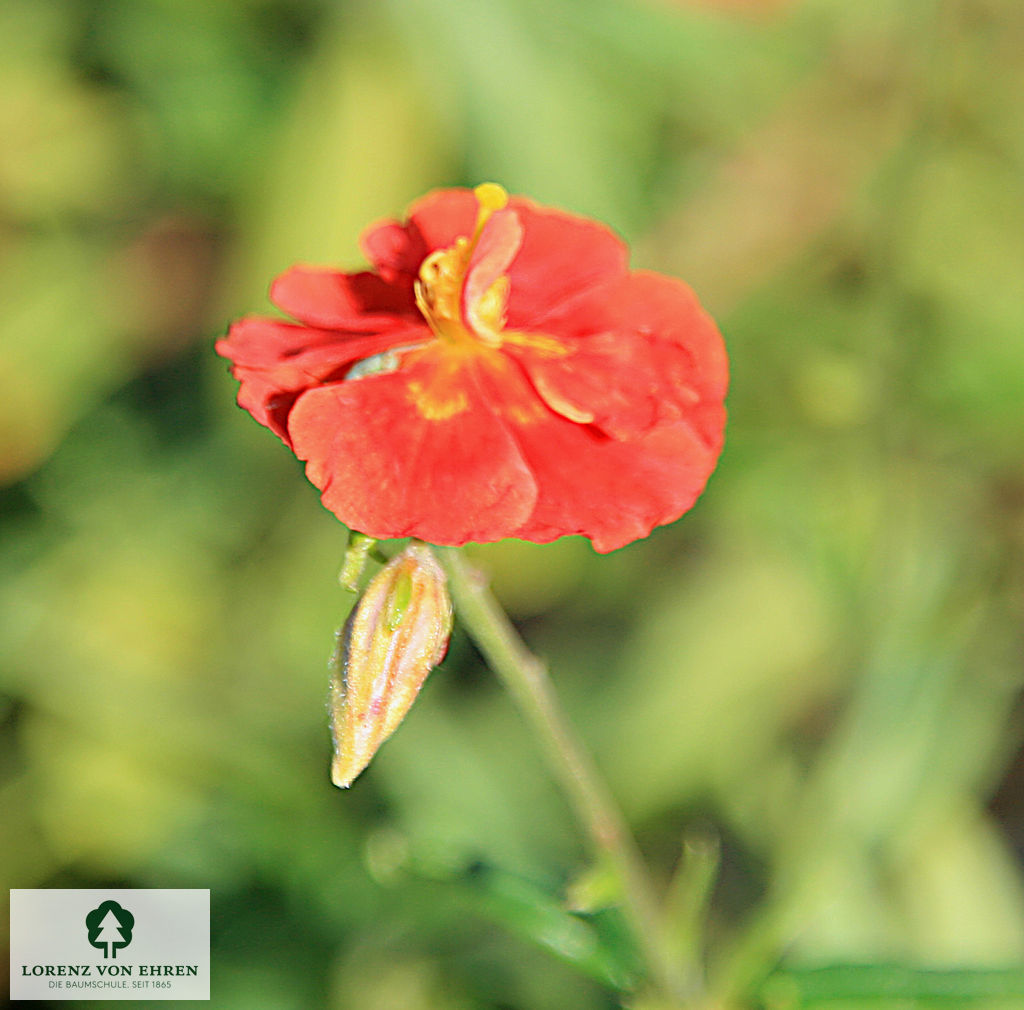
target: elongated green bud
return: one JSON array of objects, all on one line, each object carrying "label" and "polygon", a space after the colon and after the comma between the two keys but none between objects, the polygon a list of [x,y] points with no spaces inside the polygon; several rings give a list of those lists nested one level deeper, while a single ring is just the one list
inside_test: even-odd
[{"label": "elongated green bud", "polygon": [[394,558],[372,579],[339,635],[338,647],[333,658],[329,703],[334,751],[331,780],[339,787],[349,787],[406,715],[430,670],[440,662],[446,651],[452,625],[452,610],[444,573],[428,547],[414,543]]}]

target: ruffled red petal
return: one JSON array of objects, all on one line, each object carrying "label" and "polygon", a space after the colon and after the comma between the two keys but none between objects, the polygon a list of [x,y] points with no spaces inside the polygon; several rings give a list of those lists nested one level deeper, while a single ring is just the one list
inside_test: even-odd
[{"label": "ruffled red petal", "polygon": [[595,222],[559,211],[540,207],[528,200],[514,197],[508,207],[516,211],[524,230],[523,244],[508,271],[511,288],[508,306],[508,329],[528,329],[544,320],[551,311],[586,292],[596,285],[625,273],[628,266],[628,248],[611,230]]},{"label": "ruffled red petal", "polygon": [[449,247],[460,237],[472,235],[475,228],[479,202],[471,189],[449,189],[433,191],[411,205],[408,217],[408,230],[420,239],[428,252]]},{"label": "ruffled red petal", "polygon": [[477,211],[477,201],[471,190],[465,189],[433,191],[414,203],[410,208],[408,222],[384,221],[372,226],[365,231],[360,241],[363,252],[384,278],[394,282],[411,285],[424,258],[433,251],[449,247],[460,237],[473,234]]},{"label": "ruffled red petal", "polygon": [[311,387],[340,377],[354,363],[399,345],[417,343],[431,338],[430,331],[425,325],[373,334],[352,336],[338,332],[261,317],[245,317],[232,325],[227,336],[215,345],[216,352],[232,361],[232,373],[240,383],[238,403],[260,423],[271,429],[291,447],[286,420],[298,395]]},{"label": "ruffled red petal", "polygon": [[533,514],[512,536],[543,543],[572,532],[590,537],[597,552],[609,552],[648,535],[654,527],[677,520],[693,505],[707,483],[718,455],[686,420],[657,427],[634,441],[618,441],[604,436],[590,427],[559,419],[543,424],[517,426],[514,431],[518,445],[538,484],[538,500]]},{"label": "ruffled red petal", "polygon": [[728,364],[721,336],[713,321],[700,305],[693,291],[682,281],[649,271],[635,271],[556,308],[545,319],[545,329],[558,335],[583,337],[602,332],[634,332],[682,348],[689,360],[689,382],[712,397],[723,397],[727,388]]},{"label": "ruffled red petal", "polygon": [[273,282],[270,292],[271,300],[289,315],[311,326],[348,331],[373,332],[408,325],[419,317],[410,288],[390,284],[376,274],[369,272],[347,274],[324,268],[296,266],[283,273]]},{"label": "ruffled red petal", "polygon": [[494,414],[479,386],[476,365],[471,361],[453,370],[431,349],[398,371],[314,388],[299,396],[287,424],[296,455],[307,461],[307,476],[322,492],[323,504],[352,528],[378,538],[415,536],[433,543],[460,544],[470,540],[491,541],[508,535],[528,518],[537,499],[537,486],[505,424]]},{"label": "ruffled red petal", "polygon": [[[603,333],[566,345],[565,355],[552,356],[527,345],[521,348],[508,347],[508,351],[521,361],[538,395],[551,410],[574,422],[594,425],[607,435],[619,439],[633,437],[649,429],[668,413],[668,404],[664,398],[662,378],[653,346],[634,338],[626,338],[614,333]],[[685,390],[672,389],[673,397],[685,396]]]},{"label": "ruffled red petal", "polygon": [[592,423],[616,439],[635,437],[661,422],[686,417],[699,420],[697,429],[710,445],[721,444],[721,427],[715,416],[704,418],[701,404],[723,400],[727,382],[727,364],[719,333],[686,284],[654,273],[636,272],[602,283],[574,301],[572,309],[549,315],[544,329],[561,340],[562,354],[545,353],[542,345],[509,341],[507,350],[521,361],[541,397],[555,412],[582,423]]},{"label": "ruffled red petal", "polygon": [[[725,414],[721,401],[716,405],[718,438],[709,442],[689,418],[662,424],[635,438],[617,441],[591,425],[577,423],[540,406],[524,375],[515,369],[485,372],[485,387],[492,405],[499,409],[539,489],[534,510],[519,528],[503,534],[541,543],[569,534],[582,534],[591,539],[597,552],[608,552],[649,534],[655,526],[674,521],[692,506],[707,482],[719,454]],[[534,410],[522,409],[532,400]]]},{"label": "ruffled red petal", "polygon": [[403,284],[410,289],[422,261],[428,252],[421,237],[410,235],[409,229],[405,225],[389,220],[369,227],[360,238],[360,246],[365,256],[385,280],[394,284]]}]

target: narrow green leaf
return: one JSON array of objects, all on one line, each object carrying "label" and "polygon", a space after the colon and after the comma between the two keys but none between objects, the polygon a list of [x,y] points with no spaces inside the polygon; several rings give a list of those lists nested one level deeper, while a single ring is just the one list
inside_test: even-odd
[{"label": "narrow green leaf", "polygon": [[559,900],[531,881],[483,863],[475,863],[455,880],[473,910],[521,937],[542,947],[602,984],[620,991],[630,990],[637,984],[639,972],[635,951],[617,909],[606,909],[593,915],[584,915],[568,912]]}]

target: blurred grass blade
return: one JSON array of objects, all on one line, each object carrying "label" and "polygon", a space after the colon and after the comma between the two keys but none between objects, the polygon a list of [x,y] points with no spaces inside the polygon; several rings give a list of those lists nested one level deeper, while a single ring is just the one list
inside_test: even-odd
[{"label": "blurred grass blade", "polygon": [[841,1001],[858,1001],[858,1005],[900,1001],[899,1007],[967,1007],[998,999],[1000,1006],[1009,1006],[1008,1000],[1023,1001],[1012,1005],[1024,1005],[1024,966],[987,969],[935,970],[886,965],[835,965],[809,969],[796,969],[775,973],[765,982],[760,994],[765,1007],[798,1009]]}]

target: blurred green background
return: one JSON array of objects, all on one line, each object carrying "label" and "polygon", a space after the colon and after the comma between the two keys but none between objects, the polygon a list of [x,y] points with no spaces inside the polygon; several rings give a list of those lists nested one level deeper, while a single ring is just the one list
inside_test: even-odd
[{"label": "blurred green background", "polygon": [[[351,601],[335,582],[346,532],[322,507],[294,457],[233,404],[236,388],[211,346],[233,316],[265,309],[268,281],[295,261],[357,266],[359,231],[433,187],[487,181],[608,222],[632,243],[635,264],[685,277],[722,325],[733,361],[728,447],[704,497],[684,520],[606,558],[574,539],[543,547],[508,542],[475,552],[532,647],[548,659],[567,708],[619,797],[660,882],[668,881],[685,831],[718,838],[723,858],[709,928],[711,950],[724,951],[759,907],[782,917],[786,966],[883,962],[939,967],[1012,965],[1024,959],[1024,707],[1024,6],[1017,0],[364,0],[5,0],[0,9],[0,356],[0,866],[9,887],[210,887],[216,1008],[588,1010],[618,1006],[614,992],[564,963],[573,945],[555,904],[585,865],[585,852],[525,726],[460,632],[405,723],[349,793],[327,781],[326,658]],[[791,980],[775,979],[764,1006],[812,1005]]]}]

